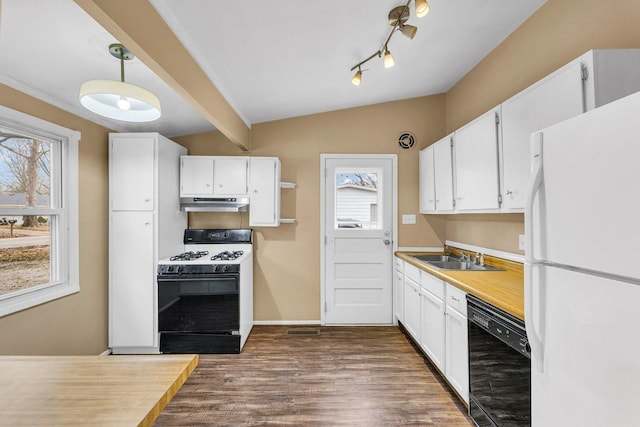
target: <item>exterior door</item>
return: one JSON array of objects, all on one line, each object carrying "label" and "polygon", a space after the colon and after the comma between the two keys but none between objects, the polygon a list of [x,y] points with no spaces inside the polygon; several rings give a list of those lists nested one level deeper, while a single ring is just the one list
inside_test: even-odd
[{"label": "exterior door", "polygon": [[396,160],[394,156],[339,156],[334,157],[324,157],[324,257],[324,321],[329,324],[392,324],[392,265],[394,242],[394,208],[395,200],[393,192],[395,179],[394,168]]}]

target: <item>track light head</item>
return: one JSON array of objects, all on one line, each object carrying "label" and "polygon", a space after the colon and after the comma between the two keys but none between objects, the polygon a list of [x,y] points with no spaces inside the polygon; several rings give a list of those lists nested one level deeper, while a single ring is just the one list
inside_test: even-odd
[{"label": "track light head", "polygon": [[362,71],[359,67],[358,70],[355,74],[352,79],[352,84],[356,86],[359,86],[361,82],[362,76]]},{"label": "track light head", "polygon": [[415,0],[415,13],[418,18],[421,18],[425,16],[429,13],[430,8],[428,3],[427,0]]},{"label": "track light head", "polygon": [[391,53],[388,49],[389,48],[385,47],[384,64],[385,69],[386,68],[390,68],[394,66],[395,62],[393,57]]},{"label": "track light head", "polygon": [[414,38],[417,32],[417,27],[407,24],[400,26],[399,28],[402,34],[410,39]]}]

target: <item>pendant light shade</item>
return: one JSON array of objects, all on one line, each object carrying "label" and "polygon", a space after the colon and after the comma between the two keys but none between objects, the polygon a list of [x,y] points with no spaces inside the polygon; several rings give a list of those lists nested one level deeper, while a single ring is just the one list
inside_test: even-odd
[{"label": "pendant light shade", "polygon": [[152,93],[140,87],[128,83],[110,80],[91,80],[83,83],[80,88],[79,100],[82,105],[89,110],[102,116],[117,120],[133,122],[148,122],[156,120],[161,117],[161,107],[159,99]]},{"label": "pendant light shade", "polygon": [[148,90],[124,81],[124,61],[133,59],[134,55],[121,44],[113,44],[108,47],[111,54],[121,61],[121,81],[107,80],[90,80],[83,83],[80,88],[79,101],[88,110],[105,117],[128,122],[148,122],[156,120],[161,117],[161,105],[158,97]]}]

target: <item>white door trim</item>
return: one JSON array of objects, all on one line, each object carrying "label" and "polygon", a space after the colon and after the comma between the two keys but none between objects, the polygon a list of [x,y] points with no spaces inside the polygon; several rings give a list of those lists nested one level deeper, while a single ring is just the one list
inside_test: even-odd
[{"label": "white door trim", "polygon": [[320,220],[320,258],[321,267],[320,270],[320,293],[321,297],[320,302],[321,325],[326,325],[326,313],[325,309],[326,303],[326,284],[325,269],[326,271],[325,246],[326,227],[325,222],[325,211],[326,187],[325,182],[326,170],[325,165],[327,159],[390,159],[392,162],[392,187],[393,191],[392,202],[392,222],[393,236],[391,258],[397,249],[398,233],[398,159],[397,154],[320,154],[320,211],[321,215]]}]

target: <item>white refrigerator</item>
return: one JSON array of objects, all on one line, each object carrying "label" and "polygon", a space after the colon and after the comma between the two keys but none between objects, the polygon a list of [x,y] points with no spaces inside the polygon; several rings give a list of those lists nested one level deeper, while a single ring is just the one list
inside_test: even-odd
[{"label": "white refrigerator", "polygon": [[525,265],[525,323],[532,351],[532,425],[536,427],[571,426],[640,426],[640,93],[636,93],[533,134],[531,138],[532,171],[525,214],[526,246]]}]

